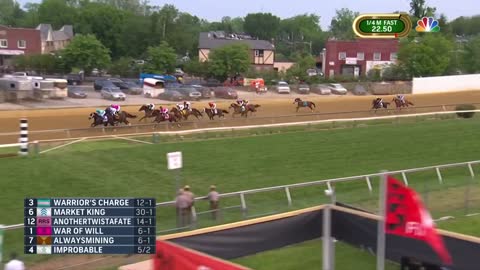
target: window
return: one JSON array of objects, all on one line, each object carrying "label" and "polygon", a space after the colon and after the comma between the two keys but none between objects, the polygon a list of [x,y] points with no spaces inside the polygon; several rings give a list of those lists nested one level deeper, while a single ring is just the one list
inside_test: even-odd
[{"label": "window", "polygon": [[390,53],[390,61],[396,61],[397,59],[397,53]]},{"label": "window", "polygon": [[339,60],[345,60],[346,58],[346,52],[339,52],[338,56],[339,58]]},{"label": "window", "polygon": [[357,60],[361,60],[360,61],[364,60],[364,52],[358,52],[357,55]]},{"label": "window", "polygon": [[5,39],[0,39],[0,48],[7,48],[8,46],[8,41]]},{"label": "window", "polygon": [[255,50],[255,56],[258,57],[263,57],[264,55],[264,50]]},{"label": "window", "polygon": [[380,61],[381,59],[381,53],[377,52],[374,52],[373,56],[373,60],[376,61]]},{"label": "window", "polygon": [[18,48],[22,48],[22,49],[26,48],[26,41],[24,40],[18,40],[17,44]]}]

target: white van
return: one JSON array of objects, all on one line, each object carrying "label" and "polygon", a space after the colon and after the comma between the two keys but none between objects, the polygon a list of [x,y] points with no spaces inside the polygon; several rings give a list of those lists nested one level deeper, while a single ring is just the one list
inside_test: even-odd
[{"label": "white van", "polygon": [[162,95],[165,91],[165,82],[162,80],[160,80],[152,78],[145,78],[143,81],[143,93],[145,97],[156,98],[158,98],[161,93]]}]

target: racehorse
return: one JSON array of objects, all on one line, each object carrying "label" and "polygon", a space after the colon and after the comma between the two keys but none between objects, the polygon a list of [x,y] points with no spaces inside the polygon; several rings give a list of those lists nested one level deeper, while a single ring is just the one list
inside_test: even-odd
[{"label": "racehorse", "polygon": [[95,127],[102,124],[106,127],[109,123],[112,126],[116,125],[115,124],[112,118],[107,117],[108,121],[104,121],[104,118],[96,113],[97,112],[92,112],[89,117],[88,119],[90,120],[93,119],[93,124],[92,122],[91,127]]},{"label": "racehorse", "polygon": [[241,116],[245,116],[246,117],[248,116],[248,112],[255,113],[257,108],[261,106],[257,104],[248,104],[246,105],[244,110],[242,112],[242,107],[239,105],[235,103],[231,103],[229,109],[234,109],[232,116],[233,117],[237,114],[241,114]]},{"label": "racehorse", "polygon": [[139,110],[140,111],[144,111],[145,113],[145,115],[143,117],[139,119],[139,123],[140,122],[144,119],[147,120],[147,118],[151,118],[155,117],[160,114],[160,110],[156,109],[153,110],[149,109],[147,105],[142,105]]},{"label": "racehorse", "polygon": [[313,111],[316,106],[313,102],[309,101],[303,101],[299,98],[296,98],[293,103],[293,104],[297,103],[296,113],[297,111],[298,113],[299,108],[304,107],[308,107],[313,113]]},{"label": "racehorse", "polygon": [[177,123],[177,126],[180,127],[180,123],[179,125],[178,123],[180,119],[172,112],[169,112],[168,115],[168,119],[162,114],[157,115],[153,122],[156,123],[160,123],[166,121],[173,123],[173,122]]},{"label": "racehorse", "polygon": [[214,109],[208,108],[204,108],[204,112],[206,113],[210,120],[214,120],[214,116],[217,115],[220,119],[220,117],[224,118],[226,116],[223,114],[227,114],[230,113],[226,110],[222,109],[217,109],[217,112],[215,113]]},{"label": "racehorse", "polygon": [[405,107],[413,106],[415,105],[411,102],[405,99],[404,98],[404,102],[401,101],[398,97],[394,97],[392,100],[394,103],[395,101],[396,109],[402,109],[400,108]]},{"label": "racehorse", "polygon": [[388,102],[383,102],[382,101],[383,105],[382,107],[376,99],[375,98],[372,102],[372,109],[376,110],[375,111],[375,112],[379,109],[383,108],[387,110],[388,110],[388,106],[391,104]]},{"label": "racehorse", "polygon": [[198,120],[200,118],[198,117],[203,117],[203,114],[199,110],[195,108],[191,108],[191,110],[187,110],[185,109],[181,111],[176,107],[175,107],[171,109],[171,112],[174,112],[177,117],[182,118],[182,117],[186,120],[188,120],[188,117],[191,115],[195,116]]},{"label": "racehorse", "polygon": [[121,123],[123,123],[127,125],[131,125],[131,123],[126,119],[131,118],[135,118],[138,116],[130,114],[129,113],[125,111],[121,111],[117,113],[114,118],[116,122]]}]

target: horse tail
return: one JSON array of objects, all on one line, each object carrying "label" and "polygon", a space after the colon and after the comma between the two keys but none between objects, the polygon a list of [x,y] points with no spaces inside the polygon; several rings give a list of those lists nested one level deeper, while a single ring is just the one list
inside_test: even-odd
[{"label": "horse tail", "polygon": [[316,107],[315,103],[311,102],[311,104],[314,106],[312,107]]},{"label": "horse tail", "polygon": [[407,100],[407,104],[414,106],[414,104],[412,102],[408,101]]},{"label": "horse tail", "polygon": [[127,118],[135,118],[138,116],[130,114],[128,112],[124,112]]},{"label": "horse tail", "polygon": [[228,114],[229,112],[230,111],[224,110],[222,110],[222,112]]}]

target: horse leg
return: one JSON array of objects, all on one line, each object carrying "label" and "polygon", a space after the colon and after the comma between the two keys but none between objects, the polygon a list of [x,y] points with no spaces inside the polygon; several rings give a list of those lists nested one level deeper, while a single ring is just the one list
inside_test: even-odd
[{"label": "horse leg", "polygon": [[300,106],[297,106],[296,111],[298,114],[299,107]]}]

